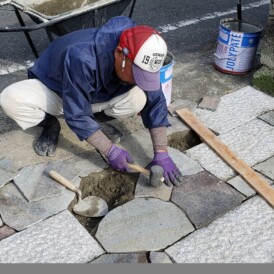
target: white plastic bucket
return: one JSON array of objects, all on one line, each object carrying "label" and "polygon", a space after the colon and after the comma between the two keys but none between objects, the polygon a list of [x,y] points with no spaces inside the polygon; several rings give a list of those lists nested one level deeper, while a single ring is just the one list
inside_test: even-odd
[{"label": "white plastic bucket", "polygon": [[160,70],[160,82],[162,86],[162,90],[165,96],[165,97],[167,105],[168,107],[171,101],[172,83],[172,78],[174,62],[174,57],[172,53],[171,52],[167,52],[167,56],[166,57],[163,65],[161,69]]},{"label": "white plastic bucket", "polygon": [[228,18],[220,21],[218,40],[215,55],[215,61],[214,66],[219,70],[226,73],[235,74],[244,74],[250,71],[253,67],[254,62],[257,49],[260,39],[261,33],[263,29],[262,25],[254,21],[247,20],[243,20],[240,22],[234,18]]}]

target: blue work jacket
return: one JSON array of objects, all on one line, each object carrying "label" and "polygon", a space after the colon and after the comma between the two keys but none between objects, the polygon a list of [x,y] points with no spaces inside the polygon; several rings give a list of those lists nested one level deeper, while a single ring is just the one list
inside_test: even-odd
[{"label": "blue work jacket", "polygon": [[[133,87],[132,85],[123,85],[114,72],[114,51],[119,42],[119,38],[123,30],[136,25],[133,20],[125,16],[118,16],[109,20],[106,24],[99,28],[93,28],[78,30],[57,38],[49,45],[36,61],[33,67],[28,70],[28,77],[38,79],[49,88],[58,94],[63,99],[63,105],[64,115],[66,122],[70,128],[78,137],[81,141],[86,139],[99,129],[100,127],[94,118],[91,107],[92,103],[104,102],[124,93]],[[145,92],[147,97],[147,102],[141,113],[143,123],[146,128],[154,128],[164,126],[169,126],[167,118],[167,108],[165,99],[162,89],[155,91]]]}]

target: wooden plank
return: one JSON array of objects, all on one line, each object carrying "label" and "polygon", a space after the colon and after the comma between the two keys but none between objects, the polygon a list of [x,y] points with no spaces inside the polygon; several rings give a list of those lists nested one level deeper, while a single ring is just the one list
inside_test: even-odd
[{"label": "wooden plank", "polygon": [[186,108],[176,111],[179,117],[191,128],[203,139],[206,144],[211,148],[232,168],[245,179],[248,184],[258,193],[274,208],[274,188],[272,187],[257,173],[246,163],[242,160],[225,144],[210,130],[199,121],[196,116],[186,109]]}]

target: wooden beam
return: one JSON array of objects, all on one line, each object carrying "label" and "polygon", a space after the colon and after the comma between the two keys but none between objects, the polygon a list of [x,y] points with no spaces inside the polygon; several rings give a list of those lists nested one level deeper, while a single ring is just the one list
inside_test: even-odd
[{"label": "wooden beam", "polygon": [[211,148],[232,168],[240,175],[244,178],[249,185],[258,193],[274,208],[274,188],[272,187],[257,173],[246,163],[242,160],[225,144],[210,130],[199,121],[196,116],[189,111],[185,108],[176,111],[179,117],[191,128],[202,138],[207,145]]}]

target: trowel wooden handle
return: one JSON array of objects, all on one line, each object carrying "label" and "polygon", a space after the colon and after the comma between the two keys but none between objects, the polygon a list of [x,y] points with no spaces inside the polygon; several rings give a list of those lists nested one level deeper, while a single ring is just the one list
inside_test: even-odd
[{"label": "trowel wooden handle", "polygon": [[56,181],[69,189],[74,192],[77,193],[80,191],[77,187],[72,184],[74,183],[72,183],[67,179],[58,173],[58,172],[52,170],[50,171],[49,172],[50,177]]},{"label": "trowel wooden handle", "polygon": [[128,163],[128,166],[134,170],[139,172],[145,175],[150,176],[150,171],[138,165],[134,164],[132,164]]}]

